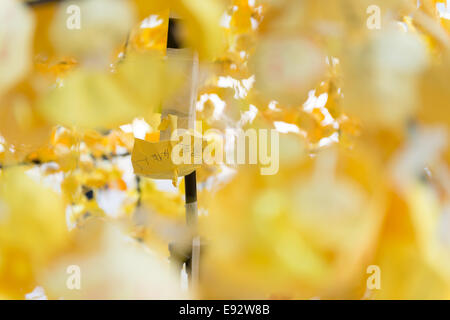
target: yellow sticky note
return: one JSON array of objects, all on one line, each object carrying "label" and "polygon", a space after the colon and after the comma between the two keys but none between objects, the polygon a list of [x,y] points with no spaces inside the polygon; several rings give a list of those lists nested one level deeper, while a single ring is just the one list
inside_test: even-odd
[{"label": "yellow sticky note", "polygon": [[[172,160],[172,149],[178,150],[181,148],[176,148],[177,143],[169,140],[157,142],[150,142],[136,138],[131,158],[135,174],[155,179],[172,179],[176,176],[181,177],[189,174],[201,166],[201,157],[205,142],[200,139],[200,141],[194,141],[193,137],[190,138],[195,142],[191,144],[192,148],[189,163],[175,164]],[[183,145],[180,144],[184,152],[188,152]]]}]

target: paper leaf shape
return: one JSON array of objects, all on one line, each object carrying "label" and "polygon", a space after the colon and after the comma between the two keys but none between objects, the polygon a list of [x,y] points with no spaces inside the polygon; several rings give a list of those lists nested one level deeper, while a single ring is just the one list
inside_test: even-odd
[{"label": "paper leaf shape", "polygon": [[[181,145],[183,142],[179,145],[177,142],[168,140],[154,143],[139,139],[135,139],[135,143],[131,158],[135,174],[155,179],[173,179],[190,174],[195,170],[200,167],[203,149],[206,143],[204,140],[196,139],[191,135],[191,145]],[[185,152],[190,152],[191,154],[189,163],[177,165],[172,160],[172,152],[175,146],[181,146],[182,150],[181,156]],[[176,148],[175,150],[180,150],[180,148]]]}]

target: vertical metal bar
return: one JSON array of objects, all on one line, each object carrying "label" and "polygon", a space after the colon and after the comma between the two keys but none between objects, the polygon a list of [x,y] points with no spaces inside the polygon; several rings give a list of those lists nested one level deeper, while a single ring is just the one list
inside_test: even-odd
[{"label": "vertical metal bar", "polygon": [[186,222],[192,234],[190,256],[189,260],[190,262],[187,269],[188,275],[190,280],[190,284],[191,288],[197,287],[199,276],[200,248],[200,240],[197,233],[198,221],[197,192],[196,171],[184,177],[185,178],[185,187],[186,209]]},{"label": "vertical metal bar", "polygon": [[190,174],[185,176],[185,185],[186,219],[187,224],[192,227],[196,226],[197,222],[197,189],[196,174],[196,170]]},{"label": "vertical metal bar", "polygon": [[[187,256],[185,259],[186,267],[186,271],[188,275],[189,286],[193,289],[197,287],[199,276],[200,250],[200,241],[197,230],[198,224],[197,189],[196,173],[195,171],[185,177],[185,196],[186,222],[191,236],[190,243],[186,252]],[[197,84],[197,71],[198,65],[197,56],[194,52],[192,63],[192,82],[189,91],[190,96],[189,101],[182,101],[184,106],[189,106],[189,108],[177,109],[167,111],[179,116],[179,121],[181,121],[181,127],[185,126],[185,129],[194,129],[195,115],[195,104]],[[183,48],[183,44],[178,40],[178,29],[180,28],[181,20],[176,18],[171,18],[169,21],[169,28],[167,44],[167,48],[177,49],[179,50]],[[182,122],[187,119],[186,123]],[[166,133],[162,132],[163,136]]]}]

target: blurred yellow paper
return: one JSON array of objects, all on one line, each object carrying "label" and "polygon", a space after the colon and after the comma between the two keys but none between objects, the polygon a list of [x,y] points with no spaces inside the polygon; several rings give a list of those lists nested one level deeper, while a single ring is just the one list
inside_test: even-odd
[{"label": "blurred yellow paper", "polygon": [[[47,294],[50,299],[135,299],[139,300],[146,299],[186,299],[191,297],[189,292],[183,292],[178,284],[176,276],[165,258],[149,250],[141,244],[130,239],[119,226],[111,223],[106,223],[100,220],[91,220],[85,227],[74,232],[74,244],[73,248],[50,265],[48,269],[40,274],[40,282],[45,288]],[[81,275],[79,283],[76,278],[77,272]]]},{"label": "blurred yellow paper", "polygon": [[46,97],[42,103],[41,109],[45,117],[55,124],[74,125],[91,128],[108,128],[120,125],[131,119],[139,114],[136,105],[131,102],[131,100],[117,82],[109,75],[97,72],[90,72],[80,69],[69,76],[65,82],[64,87],[57,88]]},{"label": "blurred yellow paper", "polygon": [[137,54],[128,56],[126,60],[118,66],[114,73],[82,68],[75,71],[63,80],[61,87],[56,88],[43,98],[40,104],[40,109],[45,119],[53,123],[70,126],[74,125],[89,128],[98,129],[113,128],[130,122],[136,117],[140,116],[147,118],[151,116],[154,110],[159,104],[162,95],[170,92],[178,83],[176,75],[173,83],[163,87],[163,83],[169,69],[165,67],[160,56],[149,54]]},{"label": "blurred yellow paper", "polygon": [[[53,45],[60,53],[74,56],[82,60],[82,62],[88,65],[108,65],[109,56],[115,48],[125,42],[129,33],[135,21],[134,7],[127,0],[88,0],[84,1],[72,1],[68,3],[60,3],[50,30],[50,35]],[[69,11],[72,15],[67,15]]]},{"label": "blurred yellow paper", "polygon": [[57,193],[30,178],[22,168],[11,168],[0,171],[0,296],[5,295],[9,298],[17,299],[23,298],[26,293],[32,290],[35,283],[35,276],[37,271],[42,269],[67,244],[68,236],[64,214],[64,207],[62,199]]},{"label": "blurred yellow paper", "polygon": [[255,50],[255,54],[251,60],[250,65],[255,75],[256,79],[255,86],[264,96],[274,98],[278,101],[290,105],[296,105],[305,101],[309,90],[320,82],[326,71],[326,65],[324,53],[315,44],[308,40],[300,37],[287,37],[279,34],[275,34],[267,37],[260,41]]},{"label": "blurred yellow paper", "polygon": [[212,60],[220,55],[224,48],[224,37],[220,26],[220,22],[223,11],[223,9],[221,1],[215,0],[179,0],[173,1],[172,8],[174,11],[186,20],[187,36],[187,41],[189,45],[197,51],[201,60]]}]

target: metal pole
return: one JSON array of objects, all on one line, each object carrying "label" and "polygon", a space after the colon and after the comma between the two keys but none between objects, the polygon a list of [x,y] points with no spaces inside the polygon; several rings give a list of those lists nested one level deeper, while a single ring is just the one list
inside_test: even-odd
[{"label": "metal pole", "polygon": [[197,189],[196,175],[196,171],[193,172],[185,177],[186,219],[187,224],[192,235],[191,244],[190,256],[188,260],[190,262],[187,269],[189,277],[191,281],[191,287],[196,287],[198,283],[199,277],[200,248],[200,240],[197,233],[198,222]]},{"label": "metal pole", "polygon": [[[189,235],[189,243],[179,244],[173,244],[169,245],[171,253],[172,260],[179,269],[185,264],[190,288],[192,289],[197,287],[199,276],[200,250],[200,240],[198,236],[198,217],[197,194],[196,170],[190,174],[185,176],[185,201],[186,219]],[[183,44],[179,41],[178,36],[181,20],[176,18],[170,18],[167,43],[167,48],[178,49],[183,49]],[[193,105],[195,97],[195,93],[191,98],[192,101],[186,101],[187,104]],[[193,74],[196,74],[195,55],[193,62]],[[188,121],[187,127],[193,128],[194,124]],[[192,86],[195,86],[196,76],[193,76],[193,80]],[[189,116],[192,111],[195,115],[195,110],[189,110]],[[191,94],[192,96],[192,87]]]}]

